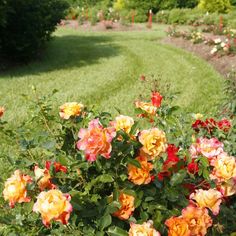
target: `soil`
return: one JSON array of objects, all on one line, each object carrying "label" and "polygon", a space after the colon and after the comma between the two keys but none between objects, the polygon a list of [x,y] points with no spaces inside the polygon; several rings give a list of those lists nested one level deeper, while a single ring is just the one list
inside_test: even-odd
[{"label": "soil", "polygon": [[133,25],[131,24],[124,25],[119,22],[104,21],[100,22],[95,25],[91,25],[91,23],[87,22],[82,23],[84,24],[79,24],[79,22],[75,20],[65,20],[67,21],[62,21],[60,25],[62,27],[69,27],[75,29],[86,31],[132,31],[143,30],[144,28],[142,25],[136,24]]},{"label": "soil", "polygon": [[[224,76],[228,76],[226,75],[233,70],[236,70],[236,55],[222,56],[220,57],[216,55],[211,55],[211,51],[213,47],[213,46],[206,45],[203,43],[198,44],[194,44],[190,41],[186,40],[182,38],[174,38],[168,37],[164,39],[163,38],[162,43],[167,44],[184,49],[188,51],[193,53],[209,62],[218,72]],[[208,34],[204,35],[213,39],[219,38],[223,39],[225,37]]]}]

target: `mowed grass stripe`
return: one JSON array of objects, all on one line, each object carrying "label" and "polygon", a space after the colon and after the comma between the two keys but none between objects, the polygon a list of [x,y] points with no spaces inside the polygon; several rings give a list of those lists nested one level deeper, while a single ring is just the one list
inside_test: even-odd
[{"label": "mowed grass stripe", "polygon": [[23,67],[14,69],[0,74],[0,88],[1,104],[6,106],[8,111],[5,118],[12,122],[13,120],[15,125],[26,117],[27,105],[24,100],[20,95],[23,93],[32,96],[31,85],[36,85],[39,94],[45,95],[49,93],[54,89],[60,90],[55,97],[54,105],[56,111],[61,103],[68,101],[79,101],[89,105],[96,105],[98,109],[107,111],[116,112],[114,107],[119,107],[126,114],[133,114],[133,102],[143,90],[139,80],[141,74],[161,76],[160,85],[162,87],[169,83],[173,92],[181,92],[175,104],[181,105],[185,110],[193,112],[214,112],[216,104],[220,103],[223,97],[223,79],[204,61],[183,50],[160,44],[157,40],[164,36],[163,31],[125,32],[111,32],[107,33],[97,32],[83,32],[70,29],[60,29],[55,33],[55,38],[49,45],[47,50],[40,60]]}]

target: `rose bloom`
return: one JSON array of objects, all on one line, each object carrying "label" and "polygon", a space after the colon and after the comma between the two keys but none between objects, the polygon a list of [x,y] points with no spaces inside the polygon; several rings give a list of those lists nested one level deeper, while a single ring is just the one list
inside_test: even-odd
[{"label": "rose bloom", "polygon": [[100,155],[108,159],[110,158],[110,155],[112,148],[111,144],[112,140],[116,135],[115,129],[111,127],[112,128],[103,128],[103,126],[99,123],[99,119],[93,119],[89,124],[88,129],[80,129],[79,134],[80,135],[78,135],[80,139],[77,143],[77,148],[85,152],[86,159],[91,162],[95,161],[98,155]]},{"label": "rose bloom", "polygon": [[212,172],[210,176],[212,178],[210,179],[215,179],[219,181],[219,182],[223,181],[227,182],[229,180],[234,177],[236,177],[236,161],[235,157],[231,156],[230,156],[226,153],[224,152],[217,156],[215,160],[211,162],[211,166],[212,164],[214,167]]},{"label": "rose bloom", "polygon": [[145,153],[147,154],[153,159],[162,153],[166,151],[167,146],[166,142],[167,142],[165,134],[162,130],[160,130],[157,128],[153,128],[151,129],[142,131],[139,136],[139,140],[140,142],[143,146],[141,150]]},{"label": "rose bloom", "polygon": [[116,117],[115,119],[114,126],[116,130],[117,131],[122,130],[128,134],[130,133],[131,129],[134,124],[134,121],[132,117],[120,115],[121,116]]},{"label": "rose bloom", "polygon": [[196,190],[194,194],[193,192],[190,196],[190,199],[195,200],[198,206],[203,208],[205,207],[210,209],[214,215],[219,215],[220,205],[222,201],[222,195],[218,190],[214,189],[205,190],[199,189],[200,190]]},{"label": "rose bloom", "polygon": [[224,197],[228,197],[233,195],[236,194],[236,178],[233,178],[229,180],[230,181],[225,182],[220,185],[219,186],[218,188],[220,192],[221,192]]},{"label": "rose bloom", "polygon": [[12,209],[16,203],[30,202],[30,197],[27,197],[27,184],[32,182],[32,178],[30,176],[21,174],[22,173],[18,170],[16,170],[13,175],[9,178],[7,180],[5,183],[3,192],[3,196],[6,201],[9,201],[9,205]]},{"label": "rose bloom", "polygon": [[4,115],[5,109],[4,107],[0,107],[0,118]]},{"label": "rose bloom", "polygon": [[131,164],[128,165],[128,170],[129,180],[135,184],[137,185],[148,184],[151,182],[151,177],[150,172],[153,168],[153,166],[152,164],[148,162],[147,158],[143,156],[141,156],[134,159],[136,160],[140,163],[141,167],[142,168],[139,168]]},{"label": "rose bloom", "polygon": [[61,106],[60,107],[60,113],[59,113],[61,118],[67,120],[71,117],[76,116],[80,116],[82,111],[84,107],[84,105],[80,103],[74,102],[68,102],[70,103],[66,103]]},{"label": "rose bloom", "polygon": [[151,99],[152,103],[152,105],[158,108],[162,105],[161,104],[163,98],[160,93],[156,92],[153,92],[152,95]]},{"label": "rose bloom", "polygon": [[228,132],[230,129],[232,125],[230,121],[224,118],[222,120],[218,122],[218,125],[219,129],[225,131],[223,132]]},{"label": "rose bloom", "polygon": [[113,214],[116,218],[117,217],[122,220],[127,220],[132,214],[135,208],[134,205],[135,198],[133,196],[122,193],[121,193],[119,197],[119,201],[121,205],[121,208]]},{"label": "rose bloom", "polygon": [[38,181],[37,183],[39,187],[40,190],[42,191],[46,189],[52,189],[56,187],[55,185],[51,183],[51,176],[49,171],[50,170],[46,168],[44,169],[39,168],[37,164],[34,168],[34,172],[36,181]]},{"label": "rose bloom", "polygon": [[144,222],[143,224],[139,224],[131,223],[130,225],[129,236],[161,236],[160,233],[153,228],[153,222],[151,221],[147,221],[149,222]]},{"label": "rose bloom", "polygon": [[223,143],[221,143],[218,139],[214,138],[209,139],[200,137],[196,141],[196,143],[191,145],[190,149],[190,153],[193,158],[195,158],[199,155],[202,155],[210,159],[215,157],[221,153],[222,151],[223,153]]},{"label": "rose bloom", "polygon": [[168,236],[191,236],[191,233],[189,229],[189,226],[185,219],[181,217],[171,217],[165,221],[165,225],[169,228],[168,231]]},{"label": "rose bloom", "polygon": [[197,174],[199,170],[198,164],[194,161],[194,160],[193,158],[192,162],[187,165],[188,172],[192,174]]},{"label": "rose bloom", "polygon": [[188,224],[189,228],[191,232],[191,236],[196,236],[200,235],[203,236],[207,234],[207,229],[212,226],[212,220],[208,213],[207,209],[203,208],[199,208],[193,205],[189,205],[184,209],[182,211],[182,216],[186,221]]},{"label": "rose bloom", "polygon": [[136,108],[138,108],[142,110],[151,115],[155,115],[157,110],[157,107],[153,106],[152,103],[144,102],[140,101],[136,101],[135,104]]},{"label": "rose bloom", "polygon": [[197,113],[193,115],[194,119],[199,120],[203,118],[203,114],[199,113]]},{"label": "rose bloom", "polygon": [[54,220],[57,221],[61,222],[63,224],[68,224],[68,219],[69,221],[70,214],[72,211],[72,206],[70,203],[70,195],[68,194],[63,194],[61,191],[53,189],[55,190],[50,190],[47,192],[42,192],[38,195],[37,200],[33,207],[33,211],[37,213],[40,213],[42,218],[43,224],[47,227],[51,226],[50,225],[50,221]]}]

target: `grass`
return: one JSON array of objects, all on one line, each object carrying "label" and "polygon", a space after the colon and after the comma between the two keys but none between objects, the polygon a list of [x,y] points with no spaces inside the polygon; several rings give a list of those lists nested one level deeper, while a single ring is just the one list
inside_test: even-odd
[{"label": "grass", "polygon": [[218,103],[222,100],[223,96],[222,88],[223,80],[219,74],[209,65],[204,61],[187,52],[170,46],[163,45],[157,40],[162,38],[165,34],[162,27],[155,27],[155,30],[128,32],[84,32],[67,28],[61,28],[56,31],[54,40],[50,42],[47,49],[39,60],[27,65],[4,72],[0,73],[0,87],[1,105],[5,106],[7,110],[5,118],[15,124],[23,120],[26,116],[28,106],[21,94],[26,94],[31,96],[32,92],[31,85],[35,85],[40,94],[48,94],[54,89],[59,89],[54,102],[56,112],[59,105],[67,101],[80,101],[87,105],[94,105],[99,109],[116,113],[115,107],[119,107],[124,114],[132,114],[133,108],[133,102],[139,95],[142,90],[139,80],[140,75],[144,74],[148,76],[161,77],[160,82],[161,87],[170,84],[171,91],[180,93],[177,100],[175,102],[187,111],[194,112],[214,112]]},{"label": "grass", "polygon": [[[7,111],[3,120],[8,120],[12,129],[26,118],[29,105],[21,95],[26,94],[33,99],[32,84],[36,87],[39,94],[44,95],[50,94],[53,89],[59,90],[54,99],[54,110],[58,113],[58,107],[66,101],[78,101],[88,105],[95,105],[97,109],[109,111],[113,114],[117,113],[116,107],[120,108],[123,114],[133,115],[133,102],[144,90],[139,80],[141,74],[160,79],[159,83],[161,90],[170,83],[170,91],[180,93],[175,103],[181,106],[184,111],[208,113],[216,110],[223,97],[223,79],[213,68],[204,61],[185,51],[161,44],[158,40],[165,36],[163,29],[159,27],[151,31],[123,32],[84,32],[71,29],[59,29],[55,34],[54,40],[50,42],[47,49],[39,60],[24,66],[0,73],[0,94],[1,98],[0,105],[4,105]],[[10,165],[3,154],[9,156],[13,159],[18,155],[12,139],[12,147],[4,145],[1,141],[0,170],[2,174],[0,180],[2,184],[15,166]],[[1,192],[3,185],[0,185]]]}]

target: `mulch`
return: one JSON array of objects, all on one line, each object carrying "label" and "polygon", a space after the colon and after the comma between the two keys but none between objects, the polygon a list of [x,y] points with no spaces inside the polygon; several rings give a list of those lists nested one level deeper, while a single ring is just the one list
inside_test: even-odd
[{"label": "mulch", "polygon": [[105,21],[99,22],[95,25],[91,25],[90,22],[84,22],[83,24],[79,24],[79,22],[75,20],[65,20],[61,21],[60,27],[67,27],[72,28],[76,30],[89,31],[96,31],[94,32],[101,31],[132,31],[143,30],[144,28],[144,27],[138,24],[133,24],[135,25],[129,24],[125,25],[118,22]]}]

